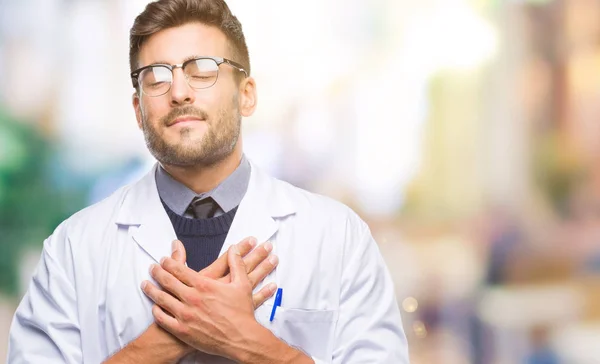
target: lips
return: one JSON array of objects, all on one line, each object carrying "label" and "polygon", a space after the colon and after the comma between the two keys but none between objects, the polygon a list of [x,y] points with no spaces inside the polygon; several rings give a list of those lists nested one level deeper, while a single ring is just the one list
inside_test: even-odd
[{"label": "lips", "polygon": [[194,116],[182,116],[178,117],[169,123],[168,126],[172,126],[178,124],[178,123],[189,122],[196,122],[205,121],[202,118]]}]

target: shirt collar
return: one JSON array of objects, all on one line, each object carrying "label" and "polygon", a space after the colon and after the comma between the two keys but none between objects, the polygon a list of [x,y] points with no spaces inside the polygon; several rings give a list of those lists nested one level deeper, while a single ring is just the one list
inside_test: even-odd
[{"label": "shirt collar", "polygon": [[192,200],[196,197],[204,198],[211,196],[214,200],[225,213],[239,205],[247,190],[250,178],[250,173],[251,167],[245,155],[242,155],[241,161],[238,167],[222,182],[212,190],[201,194],[197,194],[181,183],[177,181],[160,166],[156,170],[155,178],[158,191],[160,197],[171,210],[179,215],[183,216]]}]

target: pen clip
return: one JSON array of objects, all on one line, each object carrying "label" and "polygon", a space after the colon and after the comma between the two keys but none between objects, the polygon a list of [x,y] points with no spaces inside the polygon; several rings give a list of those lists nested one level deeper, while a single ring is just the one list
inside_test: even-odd
[{"label": "pen clip", "polygon": [[272,310],[269,321],[272,322],[274,318],[276,312],[276,308],[279,306],[281,306],[282,296],[282,288],[278,288],[276,294]]}]

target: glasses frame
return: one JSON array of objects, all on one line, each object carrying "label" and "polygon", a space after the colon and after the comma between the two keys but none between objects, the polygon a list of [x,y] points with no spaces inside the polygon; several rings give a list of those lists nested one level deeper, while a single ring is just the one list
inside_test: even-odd
[{"label": "glasses frame", "polygon": [[[213,60],[217,64],[217,68],[219,68],[221,64],[227,64],[239,71],[244,73],[246,78],[248,77],[248,73],[240,63],[221,57],[204,56],[202,57],[195,57],[185,61],[185,62],[178,64],[157,63],[148,65],[135,70],[130,74],[132,81],[133,87],[140,90],[140,92],[144,92],[139,82],[139,77],[142,71],[157,66],[161,66],[167,68],[171,71],[172,77],[171,83],[168,89],[163,93],[159,95],[153,95],[155,96],[147,95],[150,97],[159,97],[169,92],[171,88],[174,77],[173,74],[174,69],[179,68],[183,70],[187,64],[200,60],[207,59]],[[217,74],[217,78],[211,86],[200,88],[196,88],[190,85],[187,75],[185,77],[188,86],[194,89],[206,89],[212,87],[218,81],[219,71]]]}]

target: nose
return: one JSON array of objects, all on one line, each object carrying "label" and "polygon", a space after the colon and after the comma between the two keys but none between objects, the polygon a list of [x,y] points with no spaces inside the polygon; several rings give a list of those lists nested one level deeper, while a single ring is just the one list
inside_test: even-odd
[{"label": "nose", "polygon": [[195,100],[195,96],[194,91],[188,84],[183,71],[181,68],[174,68],[173,71],[173,76],[171,88],[170,92],[171,96],[171,106],[179,106],[187,104],[192,104]]}]

